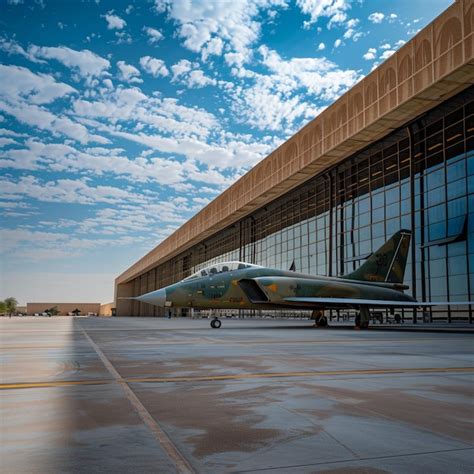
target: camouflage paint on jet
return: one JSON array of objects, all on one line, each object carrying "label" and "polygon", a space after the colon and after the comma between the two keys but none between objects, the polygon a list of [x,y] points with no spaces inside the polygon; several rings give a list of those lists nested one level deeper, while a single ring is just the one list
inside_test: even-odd
[{"label": "camouflage paint on jet", "polygon": [[[436,304],[419,303],[413,298],[403,292],[407,287],[403,281],[412,231],[400,230],[367,259],[356,271],[342,277],[325,277],[278,270],[241,262],[227,262],[214,265],[199,271],[181,281],[166,287],[134,298],[142,302],[164,307],[183,307],[201,309],[303,309],[322,310],[330,308],[355,308],[360,310],[361,317],[358,322],[360,326],[367,327],[369,318],[369,307],[413,307]],[[328,324],[321,312],[318,320],[321,325]]]}]

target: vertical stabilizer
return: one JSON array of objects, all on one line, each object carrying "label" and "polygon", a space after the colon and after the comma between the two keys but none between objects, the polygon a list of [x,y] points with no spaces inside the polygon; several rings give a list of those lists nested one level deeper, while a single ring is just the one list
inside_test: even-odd
[{"label": "vertical stabilizer", "polygon": [[403,283],[406,264],[411,237],[411,230],[400,230],[395,234],[367,259],[365,263],[352,273],[343,276],[342,278],[355,280],[394,283]]}]

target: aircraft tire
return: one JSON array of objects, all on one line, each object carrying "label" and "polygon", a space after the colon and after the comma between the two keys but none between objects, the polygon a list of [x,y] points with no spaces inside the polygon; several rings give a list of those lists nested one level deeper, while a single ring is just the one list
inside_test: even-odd
[{"label": "aircraft tire", "polygon": [[213,320],[215,319],[211,320],[210,324],[212,328],[215,328],[215,320]]},{"label": "aircraft tire", "polygon": [[222,324],[220,320],[218,319],[217,319],[212,322],[214,322],[214,326],[213,327],[217,329],[221,327]]}]

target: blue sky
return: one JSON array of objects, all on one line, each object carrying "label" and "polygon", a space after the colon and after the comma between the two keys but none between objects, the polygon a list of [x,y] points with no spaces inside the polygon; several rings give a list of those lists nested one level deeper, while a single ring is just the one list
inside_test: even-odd
[{"label": "blue sky", "polygon": [[298,0],[294,2],[280,0],[82,1],[43,1],[0,0],[0,127],[1,297],[14,296],[22,303],[29,301],[113,301],[113,279],[162,240],[391,54],[453,2],[445,0],[398,1]]}]

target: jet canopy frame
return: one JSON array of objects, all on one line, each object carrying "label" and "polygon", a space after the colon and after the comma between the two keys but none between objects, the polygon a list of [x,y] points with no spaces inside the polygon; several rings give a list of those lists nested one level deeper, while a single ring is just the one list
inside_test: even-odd
[{"label": "jet canopy frame", "polygon": [[223,262],[211,265],[198,271],[182,280],[185,281],[197,278],[212,276],[217,274],[246,269],[251,268],[263,268],[262,266],[238,261],[231,261],[227,262]]}]

